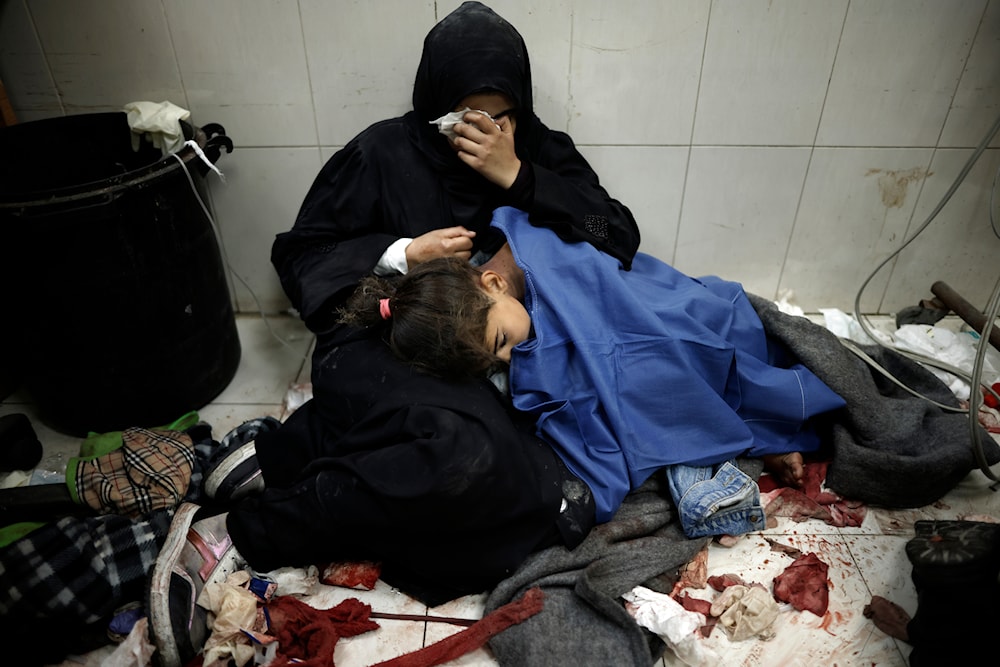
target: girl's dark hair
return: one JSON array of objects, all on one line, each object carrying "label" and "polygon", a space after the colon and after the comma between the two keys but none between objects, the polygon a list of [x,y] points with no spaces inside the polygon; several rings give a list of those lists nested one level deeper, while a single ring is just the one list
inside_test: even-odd
[{"label": "girl's dark hair", "polygon": [[[384,327],[386,340],[396,357],[428,373],[446,378],[481,377],[502,366],[502,362],[486,347],[485,340],[488,312],[495,301],[479,286],[480,273],[466,261],[453,258],[439,258],[420,264],[403,276],[384,278],[373,276],[366,277],[338,313],[340,322],[351,325]],[[390,317],[383,319],[380,309],[380,300],[388,298]]]}]

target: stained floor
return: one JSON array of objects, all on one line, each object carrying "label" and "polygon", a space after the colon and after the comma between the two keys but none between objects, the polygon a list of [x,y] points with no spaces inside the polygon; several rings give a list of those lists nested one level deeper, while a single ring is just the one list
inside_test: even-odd
[{"label": "stained floor", "polygon": [[[745,536],[730,548],[713,543],[708,551],[708,575],[735,573],[748,582],[768,583],[792,561],[789,557],[773,551],[765,537],[804,552],[815,552],[829,567],[830,604],[824,617],[783,607],[773,627],[777,635],[769,641],[751,640],[732,642],[718,626],[705,643],[726,666],[783,667],[825,665],[879,667],[906,667],[910,649],[906,644],[888,637],[861,614],[873,594],[895,601],[911,614],[916,612],[916,598],[904,549],[916,520],[989,516],[1000,520],[1000,495],[990,489],[991,480],[978,469],[932,506],[895,512],[870,507],[863,525],[857,528],[835,528],[815,519],[799,523],[780,518],[776,529]],[[234,381],[209,405],[199,411],[201,418],[211,424],[216,439],[247,419],[267,415],[283,418],[302,396],[302,383],[308,383],[308,356],[313,339],[295,318],[242,316],[237,321],[244,355]],[[339,642],[335,656],[337,667],[362,667],[422,648],[462,628],[452,624],[419,620],[378,620],[381,629]],[[315,607],[329,607],[348,597],[358,597],[378,612],[477,619],[481,616],[485,595],[470,596],[432,609],[379,582],[372,592],[321,586],[308,598]],[[34,407],[17,393],[0,404],[0,414],[27,412],[45,448],[45,456],[35,472],[36,478],[49,478],[63,473],[67,459],[77,453],[79,440],[49,430],[35,418]],[[447,664],[481,667],[497,664],[486,647]],[[86,665],[96,667],[111,652],[111,647],[68,659],[63,667]],[[684,664],[669,652],[656,666],[677,667]],[[710,591],[692,591],[692,596],[708,598]],[[991,471],[1000,478],[1000,465]]]}]

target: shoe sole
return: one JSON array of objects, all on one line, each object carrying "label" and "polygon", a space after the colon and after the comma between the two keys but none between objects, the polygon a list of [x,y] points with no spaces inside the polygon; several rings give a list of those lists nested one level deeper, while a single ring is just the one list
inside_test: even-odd
[{"label": "shoe sole", "polygon": [[[209,498],[216,499],[220,488],[230,475],[241,465],[256,456],[255,442],[251,441],[242,445],[229,455],[224,458],[215,469],[210,472],[206,479],[204,486],[205,493]],[[237,487],[235,492],[230,495],[230,499],[239,499],[238,490],[251,482],[262,474],[258,467],[255,473]]]},{"label": "shoe sole", "polygon": [[169,600],[171,578],[174,573],[173,566],[179,559],[195,514],[200,507],[194,504],[184,503],[176,511],[166,540],[158,556],[152,572],[149,591],[148,626],[151,642],[156,648],[154,655],[154,663],[161,667],[182,667],[182,661],[176,639],[176,629],[172,627]]}]

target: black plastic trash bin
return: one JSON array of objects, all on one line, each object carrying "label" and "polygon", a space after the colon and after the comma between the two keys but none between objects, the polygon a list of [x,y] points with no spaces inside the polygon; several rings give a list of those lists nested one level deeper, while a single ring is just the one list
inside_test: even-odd
[{"label": "black plastic trash bin", "polygon": [[[210,402],[230,383],[240,362],[241,351],[225,270],[215,232],[201,202],[208,204],[204,181],[209,169],[190,145],[169,157],[145,140],[135,152],[125,112],[59,117],[0,128],[0,263],[4,312],[0,326],[0,356],[8,375],[16,375],[40,411],[41,419],[57,430],[74,435],[165,424]],[[212,163],[233,146],[218,124],[199,128],[183,125]]]}]

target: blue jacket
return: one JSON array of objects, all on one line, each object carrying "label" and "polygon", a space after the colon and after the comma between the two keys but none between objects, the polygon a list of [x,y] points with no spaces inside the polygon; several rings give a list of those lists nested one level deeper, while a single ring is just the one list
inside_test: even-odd
[{"label": "blue jacket", "polygon": [[715,278],[693,279],[651,256],[638,252],[630,271],[589,244],[562,242],[553,231],[531,225],[522,211],[507,207],[496,210],[492,224],[506,235],[516,262],[525,274],[526,306],[532,318],[534,336],[513,349],[509,382],[515,407],[536,417],[539,435],[552,444],[570,470],[589,484],[595,497],[598,522],[610,520],[626,494],[656,471],[668,465],[713,466],[737,457],[814,450],[820,445],[810,430],[802,428],[810,417],[843,406],[845,402],[802,365],[779,366],[760,321],[739,284]]}]

